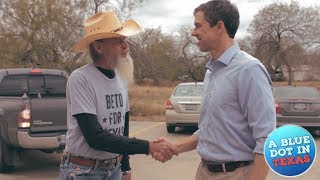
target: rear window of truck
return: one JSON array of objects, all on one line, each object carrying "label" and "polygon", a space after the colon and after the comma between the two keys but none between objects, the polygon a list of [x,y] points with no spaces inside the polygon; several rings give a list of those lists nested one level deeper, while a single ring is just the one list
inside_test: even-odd
[{"label": "rear window of truck", "polygon": [[65,97],[66,95],[66,88],[67,78],[63,76],[55,75],[10,75],[5,77],[4,77],[0,85],[0,96],[21,96],[25,93],[30,96],[35,96],[48,97],[52,96],[53,97]]},{"label": "rear window of truck", "polygon": [[27,93],[28,89],[27,80],[27,76],[21,75],[13,75],[11,76],[7,76],[2,79],[0,86],[0,95],[3,96],[21,96],[25,93]]}]

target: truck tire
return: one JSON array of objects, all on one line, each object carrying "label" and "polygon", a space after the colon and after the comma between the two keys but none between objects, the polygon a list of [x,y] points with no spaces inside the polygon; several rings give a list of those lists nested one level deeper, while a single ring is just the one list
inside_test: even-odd
[{"label": "truck tire", "polygon": [[0,138],[0,173],[2,173],[11,172],[14,168],[13,162],[12,164],[10,164],[7,162],[13,161],[14,152],[15,150],[11,148]]},{"label": "truck tire", "polygon": [[167,132],[170,133],[174,133],[175,131],[175,126],[169,125],[167,125]]}]

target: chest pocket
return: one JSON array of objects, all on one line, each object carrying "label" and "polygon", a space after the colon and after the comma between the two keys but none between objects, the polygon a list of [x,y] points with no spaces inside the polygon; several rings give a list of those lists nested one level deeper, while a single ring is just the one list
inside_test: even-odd
[{"label": "chest pocket", "polygon": [[211,99],[210,97],[210,105],[215,108],[219,108],[228,109],[238,108],[238,104],[237,89],[234,82],[226,76],[223,76],[223,73],[222,76],[217,76],[213,78],[213,82],[210,92]]}]

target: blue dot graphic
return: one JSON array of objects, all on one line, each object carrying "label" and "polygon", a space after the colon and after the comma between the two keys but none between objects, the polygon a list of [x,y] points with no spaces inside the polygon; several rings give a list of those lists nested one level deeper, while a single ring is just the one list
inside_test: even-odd
[{"label": "blue dot graphic", "polygon": [[278,128],[271,132],[266,140],[264,147],[265,159],[270,168],[276,173],[282,176],[291,177],[299,176],[309,170],[315,160],[316,156],[316,147],[315,142],[311,134],[305,129],[299,126],[295,125],[285,125]]}]

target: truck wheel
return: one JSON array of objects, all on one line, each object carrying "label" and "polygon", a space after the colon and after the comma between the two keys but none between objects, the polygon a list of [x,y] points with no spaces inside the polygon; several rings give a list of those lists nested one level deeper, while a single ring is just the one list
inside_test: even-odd
[{"label": "truck wheel", "polygon": [[170,133],[174,133],[175,131],[175,126],[167,125],[167,132]]},{"label": "truck wheel", "polygon": [[8,161],[12,161],[13,159],[13,154],[14,149],[9,148],[7,144],[6,145],[0,137],[0,172],[3,173],[9,172],[13,170],[14,169],[14,165],[8,163]]}]

